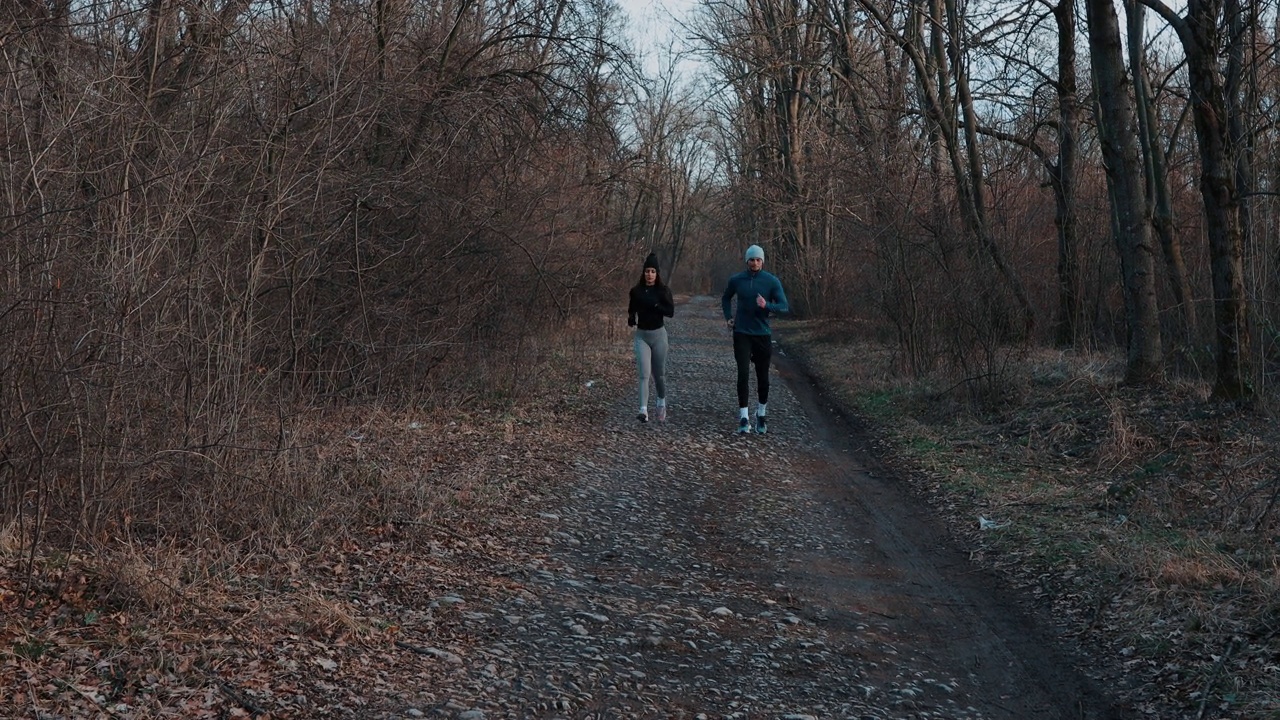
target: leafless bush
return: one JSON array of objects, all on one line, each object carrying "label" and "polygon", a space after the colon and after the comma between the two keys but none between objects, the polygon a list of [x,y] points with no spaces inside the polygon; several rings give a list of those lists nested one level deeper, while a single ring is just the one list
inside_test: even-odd
[{"label": "leafless bush", "polygon": [[98,539],[141,533],[241,536],[258,532],[294,532],[347,514],[332,505],[336,489],[358,508],[385,493],[376,472],[334,468],[314,449],[333,441],[319,411],[356,400],[390,408],[449,404],[461,396],[516,395],[551,356],[545,338],[614,280],[605,259],[614,241],[600,212],[618,143],[604,122],[617,98],[605,92],[613,49],[601,40],[608,21],[598,6],[583,5],[552,17],[533,3],[509,4],[501,15],[459,23],[410,11],[365,15],[336,3],[323,16],[293,7],[228,3],[178,10],[164,3],[105,15],[105,6],[57,4],[0,20],[11,45],[4,57],[4,169],[0,287],[0,517],[17,538],[36,541],[51,534]]},{"label": "leafless bush", "polygon": [[1012,340],[1018,332],[1010,326],[1017,324],[1009,296],[1002,292],[999,280],[984,273],[963,255],[946,249],[953,241],[946,234],[938,236],[916,235],[882,235],[874,261],[877,274],[875,286],[880,292],[874,303],[880,314],[870,320],[884,329],[885,339],[897,346],[897,372],[917,378],[933,378],[937,384],[960,391],[970,405],[990,405],[1006,398],[1015,385],[1011,372],[1021,350]]}]

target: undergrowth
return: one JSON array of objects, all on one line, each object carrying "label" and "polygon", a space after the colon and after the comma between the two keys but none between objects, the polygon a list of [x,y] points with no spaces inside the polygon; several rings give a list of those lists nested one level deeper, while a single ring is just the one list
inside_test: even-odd
[{"label": "undergrowth", "polygon": [[1120,670],[1119,684],[1140,706],[1145,687],[1173,693],[1192,717],[1270,717],[1280,696],[1280,656],[1275,649],[1280,588],[1275,570],[1280,561],[1280,435],[1266,414],[1212,402],[1205,384],[1175,381],[1157,392],[1124,387],[1121,358],[1053,351],[1027,352],[1003,373],[999,402],[979,402],[953,389],[962,384],[941,374],[916,379],[896,373],[893,349],[836,332],[818,322],[781,323],[784,346],[803,361],[825,392],[864,419],[877,437],[883,459],[907,476],[979,559],[1002,570],[1008,579],[1044,601],[1067,631]]}]

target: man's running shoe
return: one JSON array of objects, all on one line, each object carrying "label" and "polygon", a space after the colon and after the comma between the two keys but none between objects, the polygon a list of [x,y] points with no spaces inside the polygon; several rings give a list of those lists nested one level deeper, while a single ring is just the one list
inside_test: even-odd
[{"label": "man's running shoe", "polygon": [[767,420],[766,416],[757,416],[756,421],[756,433],[763,434],[767,433]]},{"label": "man's running shoe", "polygon": [[642,423],[646,423],[648,420],[647,414],[642,412],[637,415],[637,420]]},{"label": "man's running shoe", "polygon": [[665,405],[659,406],[655,409],[655,420],[658,422],[665,422],[667,418],[666,406]]},{"label": "man's running shoe", "polygon": [[738,432],[741,434],[747,434],[750,430],[750,423],[748,418],[742,417],[739,421]]}]

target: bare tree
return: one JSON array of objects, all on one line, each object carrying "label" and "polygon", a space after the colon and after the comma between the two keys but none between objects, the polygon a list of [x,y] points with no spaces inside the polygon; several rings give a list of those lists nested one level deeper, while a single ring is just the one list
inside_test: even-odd
[{"label": "bare tree", "polygon": [[1080,124],[1080,105],[1076,77],[1078,71],[1076,60],[1076,0],[1060,0],[1052,9],[1058,33],[1056,90],[1058,110],[1058,147],[1057,160],[1050,168],[1050,176],[1055,195],[1055,223],[1058,233],[1058,260],[1057,269],[1059,292],[1058,320],[1055,333],[1058,344],[1078,344],[1082,314],[1081,281],[1076,190],[1079,180],[1077,171]]},{"label": "bare tree", "polygon": [[705,121],[697,106],[697,98],[692,89],[677,84],[674,64],[670,64],[653,83],[640,86],[641,96],[634,105],[632,123],[636,137],[634,141],[634,161],[624,172],[616,201],[624,203],[628,247],[640,246],[637,251],[658,253],[668,282],[674,277],[706,211],[713,170],[711,153],[706,146],[704,134]]},{"label": "bare tree", "polygon": [[1234,142],[1230,129],[1233,101],[1228,98],[1226,82],[1217,62],[1224,49],[1222,29],[1225,25],[1223,0],[1189,0],[1184,17],[1159,0],[1138,0],[1164,18],[1177,33],[1186,56],[1190,83],[1192,112],[1200,154],[1200,189],[1205,215],[1212,275],[1217,374],[1214,389],[1215,396],[1231,399],[1248,398],[1252,393],[1250,362],[1250,333],[1247,321],[1247,302],[1243,279],[1243,247]]},{"label": "bare tree", "polygon": [[1163,373],[1149,213],[1145,197],[1134,106],[1128,90],[1128,80],[1122,55],[1118,20],[1112,0],[1086,0],[1090,51],[1097,98],[1099,133],[1111,196],[1116,238],[1122,267],[1128,336],[1126,383],[1145,384],[1160,380]]},{"label": "bare tree", "polygon": [[1145,16],[1142,5],[1133,0],[1125,0],[1129,70],[1133,78],[1139,138],[1144,164],[1145,192],[1153,229],[1160,242],[1176,309],[1182,315],[1177,344],[1185,351],[1194,340],[1196,333],[1196,313],[1181,241],[1175,233],[1173,214],[1169,188],[1166,156],[1153,113],[1154,103],[1148,72],[1144,34]]},{"label": "bare tree", "polygon": [[[1056,73],[1048,74],[1033,66],[1024,68],[1027,73],[1052,86],[1056,103],[1056,118],[1033,122],[1024,134],[1011,133],[984,126],[977,128],[982,134],[1021,146],[1031,151],[1045,168],[1055,204],[1054,222],[1057,233],[1057,276],[1058,304],[1054,326],[1055,342],[1061,346],[1074,346],[1079,342],[1084,309],[1083,303],[1077,198],[1081,112],[1077,80],[1076,43],[1076,0],[1061,0],[1055,4],[1043,2],[1053,19],[1056,32]],[[1047,148],[1036,137],[1046,127],[1053,127],[1056,152]],[[1013,55],[1020,57],[1026,53],[1023,47],[1020,52],[1005,54],[1000,58],[1005,62],[1015,62]],[[1015,42],[1025,45],[1031,38],[1020,34]],[[1034,104],[1034,93],[1028,104]]]},{"label": "bare tree", "polygon": [[860,0],[865,11],[875,19],[881,31],[896,42],[910,61],[915,71],[915,80],[925,115],[949,158],[962,218],[979,251],[988,258],[1013,295],[1021,317],[1022,327],[1015,331],[1022,334],[1034,325],[1034,313],[1021,279],[990,232],[987,195],[975,106],[970,89],[965,52],[968,34],[961,29],[964,21],[955,3],[948,0],[932,0],[910,3],[906,34],[899,33],[894,27],[890,17],[872,2]]}]

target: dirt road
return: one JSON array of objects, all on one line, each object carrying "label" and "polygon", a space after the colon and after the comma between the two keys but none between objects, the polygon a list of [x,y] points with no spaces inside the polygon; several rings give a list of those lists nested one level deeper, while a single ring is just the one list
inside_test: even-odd
[{"label": "dirt road", "polygon": [[422,661],[448,670],[438,686],[424,687],[412,707],[398,707],[388,716],[486,718],[1004,718],[1015,720],[1124,717],[1079,669],[1079,659],[1053,636],[1031,607],[951,546],[944,531],[900,481],[876,469],[856,428],[830,409],[794,363],[779,356],[770,405],[769,435],[737,435],[730,339],[719,318],[718,300],[699,296],[680,306],[671,325],[670,422],[641,424],[634,419],[634,387],[618,385],[601,389],[617,396],[599,437],[587,438],[550,510],[541,510],[547,529],[542,551],[518,566],[499,568],[513,590],[484,597],[439,597],[432,605],[437,631],[466,641],[467,653],[438,653]]}]

